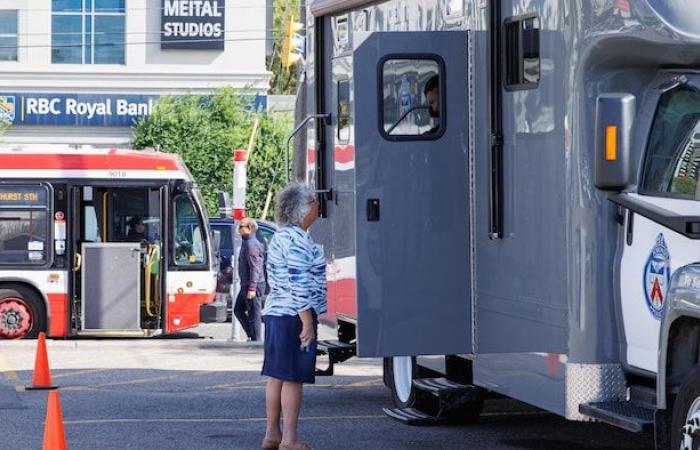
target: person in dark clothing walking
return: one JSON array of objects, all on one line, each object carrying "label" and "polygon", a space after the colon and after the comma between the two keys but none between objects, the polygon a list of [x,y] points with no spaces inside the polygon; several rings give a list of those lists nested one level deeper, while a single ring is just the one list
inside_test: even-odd
[{"label": "person in dark clothing walking", "polygon": [[261,339],[261,315],[262,301],[266,288],[263,263],[264,253],[264,246],[256,239],[257,224],[253,219],[245,218],[239,223],[239,234],[243,237],[238,259],[238,271],[241,287],[234,306],[234,314],[251,341],[257,341]]}]

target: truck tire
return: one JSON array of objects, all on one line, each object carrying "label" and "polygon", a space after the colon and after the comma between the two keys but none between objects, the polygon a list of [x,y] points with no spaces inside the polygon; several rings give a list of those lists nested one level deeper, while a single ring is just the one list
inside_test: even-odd
[{"label": "truck tire", "polygon": [[36,338],[39,333],[46,330],[47,314],[43,303],[31,290],[19,286],[15,287],[11,289],[0,289],[0,339],[29,339]]},{"label": "truck tire", "polygon": [[685,449],[692,450],[697,448],[700,443],[700,365],[696,365],[684,378],[674,404],[671,429],[671,442],[670,449]]},{"label": "truck tire", "polygon": [[415,357],[404,356],[406,357],[392,357],[384,358],[384,375],[385,383],[391,391],[394,403],[397,407],[404,408],[414,406],[416,398],[416,393],[412,383],[413,379],[417,378],[417,366]]}]

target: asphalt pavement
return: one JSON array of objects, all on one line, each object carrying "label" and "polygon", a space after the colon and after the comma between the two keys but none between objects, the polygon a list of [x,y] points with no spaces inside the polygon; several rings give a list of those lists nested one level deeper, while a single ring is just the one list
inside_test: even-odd
[{"label": "asphalt pavement", "polygon": [[[258,449],[265,427],[264,398],[264,378],[259,375],[262,353],[261,346],[227,341],[228,324],[202,327],[177,339],[139,340],[78,340],[50,341],[48,346],[53,378],[59,389],[68,449]],[[335,377],[317,377],[317,384],[306,386],[300,428],[301,435],[318,449],[586,449],[652,449],[652,436],[631,434],[603,424],[569,422],[554,415],[508,400],[489,400],[478,425],[413,427],[404,425],[384,416],[381,408],[391,404],[389,392],[382,384],[380,361],[355,359],[337,367]],[[30,383],[36,343],[31,341],[0,341],[0,449],[41,449],[47,398],[47,391],[25,391],[23,387]]]}]

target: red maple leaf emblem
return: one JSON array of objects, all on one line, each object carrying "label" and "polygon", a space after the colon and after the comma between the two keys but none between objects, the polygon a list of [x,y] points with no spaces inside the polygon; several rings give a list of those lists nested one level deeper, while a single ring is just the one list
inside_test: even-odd
[{"label": "red maple leaf emblem", "polygon": [[654,280],[651,293],[651,298],[653,301],[657,301],[657,299],[659,303],[663,303],[663,295],[658,278]]}]

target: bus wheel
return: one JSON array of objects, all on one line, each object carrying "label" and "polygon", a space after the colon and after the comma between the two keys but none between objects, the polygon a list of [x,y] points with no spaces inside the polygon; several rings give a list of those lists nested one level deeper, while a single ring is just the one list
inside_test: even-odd
[{"label": "bus wheel", "polygon": [[415,389],[412,382],[417,376],[417,367],[415,357],[405,356],[400,357],[390,357],[384,359],[384,367],[385,379],[387,386],[391,390],[393,399],[396,406],[403,408],[410,407],[414,405],[416,398]]},{"label": "bus wheel", "polygon": [[674,404],[671,433],[672,437],[672,442],[671,449],[692,450],[698,449],[700,445],[700,366],[695,366],[684,378]]},{"label": "bus wheel", "polygon": [[45,330],[46,324],[46,315],[42,303],[36,299],[34,295],[29,291],[24,289],[0,289],[0,339],[11,339],[36,338],[39,332]]}]

